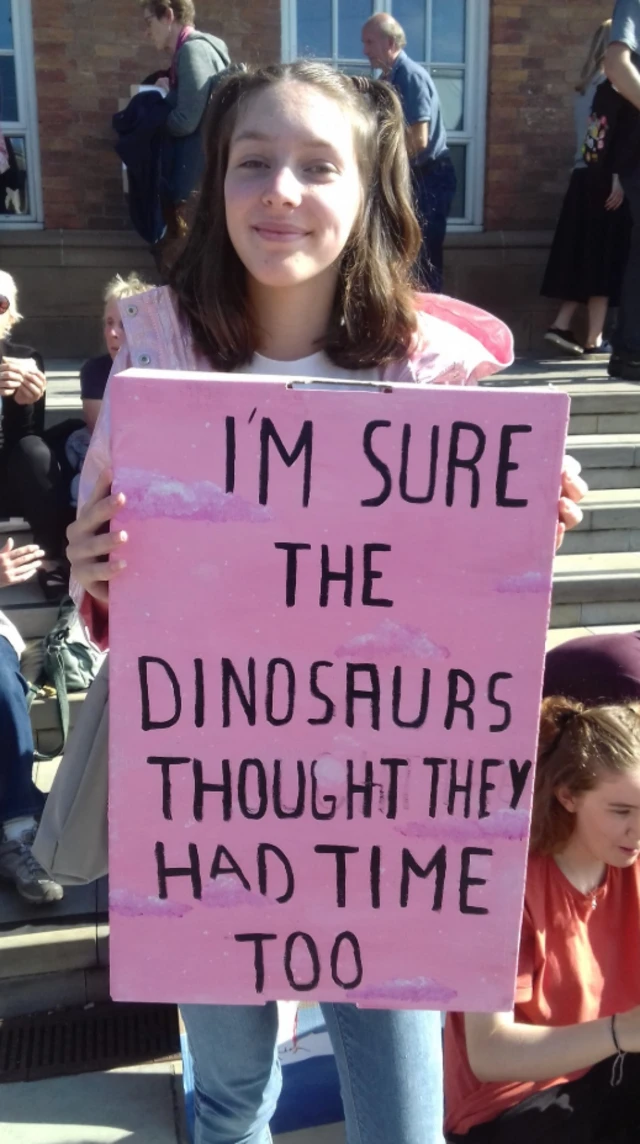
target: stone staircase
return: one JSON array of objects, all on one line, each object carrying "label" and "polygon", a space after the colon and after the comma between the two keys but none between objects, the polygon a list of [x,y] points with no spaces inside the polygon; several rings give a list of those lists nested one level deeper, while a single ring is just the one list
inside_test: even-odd
[{"label": "stone staircase", "polygon": [[[558,385],[572,397],[569,451],[579,459],[591,488],[582,525],[566,538],[561,554],[556,558],[549,647],[590,631],[631,630],[640,627],[640,386],[609,382],[601,365],[559,361],[520,362],[491,382],[496,386]],[[0,887],[0,1016],[57,1007],[92,1003],[108,996],[108,928],[106,879],[91,886],[68,888],[63,901],[45,909],[30,908],[10,889]],[[57,611],[45,602],[36,585],[3,590],[0,602],[28,641],[41,638],[51,626]],[[70,368],[50,372],[50,420],[76,414],[79,403],[77,374]],[[53,750],[59,735],[54,703],[37,701],[31,713],[38,748],[42,751]],[[10,527],[0,523],[0,547],[9,531],[24,544],[29,536],[24,522],[11,522]],[[37,763],[36,780],[44,790],[50,787],[57,763]],[[83,697],[71,697],[71,721]]]}]

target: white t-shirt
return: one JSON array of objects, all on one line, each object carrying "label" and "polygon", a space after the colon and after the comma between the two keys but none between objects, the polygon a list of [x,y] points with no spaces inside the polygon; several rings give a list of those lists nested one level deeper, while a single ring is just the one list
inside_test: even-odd
[{"label": "white t-shirt", "polygon": [[256,352],[250,364],[242,367],[238,372],[249,374],[258,374],[274,376],[295,376],[350,381],[381,381],[382,371],[376,367],[359,370],[343,368],[333,363],[324,352],[320,351],[306,357],[293,361],[275,361]]}]

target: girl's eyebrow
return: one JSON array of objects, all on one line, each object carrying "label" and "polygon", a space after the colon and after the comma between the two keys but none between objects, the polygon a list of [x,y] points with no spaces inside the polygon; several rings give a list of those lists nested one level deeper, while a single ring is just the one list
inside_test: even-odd
[{"label": "girl's eyebrow", "polygon": [[[247,130],[238,134],[232,138],[232,145],[243,142],[256,142],[271,143],[278,138],[278,136],[256,131]],[[335,150],[334,145],[330,140],[314,137],[304,141],[303,147],[316,148],[320,147],[326,149]]]},{"label": "girl's eyebrow", "polygon": [[637,809],[639,804],[631,804],[619,802],[612,802],[608,804],[610,809]]}]

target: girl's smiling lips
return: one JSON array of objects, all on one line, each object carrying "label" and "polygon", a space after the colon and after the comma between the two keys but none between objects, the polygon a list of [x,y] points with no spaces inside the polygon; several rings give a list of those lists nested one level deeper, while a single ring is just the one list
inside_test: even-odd
[{"label": "girl's smiling lips", "polygon": [[287,242],[304,237],[309,233],[306,229],[289,224],[272,222],[255,223],[251,228],[261,237],[270,240]]}]

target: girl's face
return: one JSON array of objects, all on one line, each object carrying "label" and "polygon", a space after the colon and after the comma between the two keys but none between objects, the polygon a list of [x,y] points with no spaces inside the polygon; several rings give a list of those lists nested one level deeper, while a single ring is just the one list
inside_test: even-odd
[{"label": "girl's face", "polygon": [[120,315],[118,304],[116,300],[112,298],[106,301],[103,318],[103,330],[105,342],[109,353],[112,359],[114,359],[122,343],[122,338],[124,330]]},{"label": "girl's face", "polygon": [[575,815],[575,828],[571,840],[572,849],[578,844],[583,853],[596,860],[615,867],[631,866],[640,857],[640,760],[636,768],[621,775],[612,775],[605,778],[592,790],[576,796],[557,794],[565,808]]},{"label": "girl's face", "polygon": [[359,214],[363,195],[350,118],[336,101],[306,84],[290,82],[264,89],[250,100],[240,115],[231,140],[225,184],[226,223],[232,244],[251,277],[262,286],[276,288],[294,286],[326,274],[337,275],[337,265]]}]

